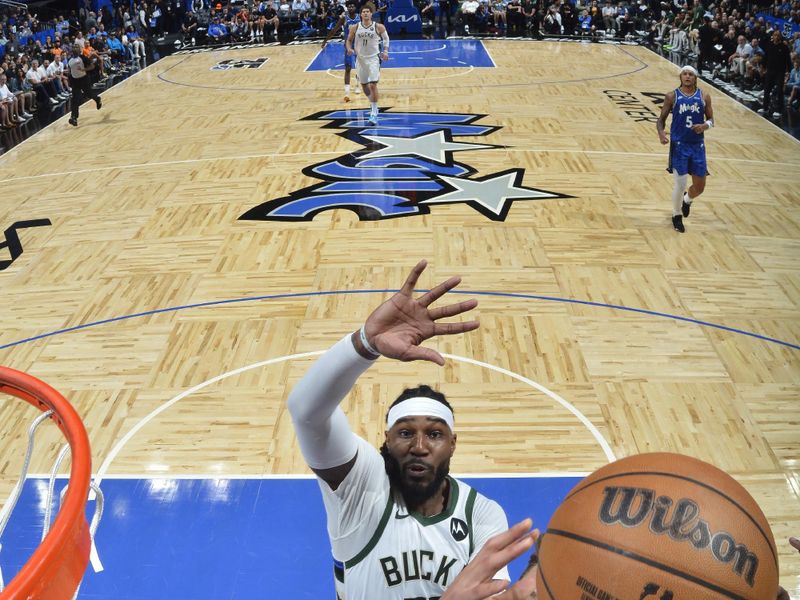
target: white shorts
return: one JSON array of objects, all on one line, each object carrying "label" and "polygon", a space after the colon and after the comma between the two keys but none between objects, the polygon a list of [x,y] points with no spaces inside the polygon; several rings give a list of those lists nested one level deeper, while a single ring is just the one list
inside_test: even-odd
[{"label": "white shorts", "polygon": [[380,78],[380,63],[379,56],[376,56],[365,58],[358,57],[356,63],[357,72],[359,81],[361,84],[372,83],[377,83]]}]

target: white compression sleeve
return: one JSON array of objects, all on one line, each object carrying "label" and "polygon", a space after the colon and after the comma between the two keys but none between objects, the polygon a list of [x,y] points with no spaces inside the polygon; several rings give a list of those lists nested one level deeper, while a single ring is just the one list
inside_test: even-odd
[{"label": "white compression sleeve", "polygon": [[287,403],[301,450],[308,466],[313,469],[328,469],[345,464],[355,456],[357,449],[357,441],[339,404],[351,389],[355,382],[374,362],[359,355],[353,346],[350,333],[318,359],[291,391]]},{"label": "white compression sleeve", "polygon": [[383,46],[384,51],[388,52],[389,48],[389,44],[390,40],[387,32],[384,29],[384,31],[381,35]]},{"label": "white compression sleeve", "polygon": [[688,180],[688,175],[679,175],[675,171],[674,176],[675,183],[672,195],[673,212],[673,216],[680,215],[682,214],[681,208],[683,196]]}]

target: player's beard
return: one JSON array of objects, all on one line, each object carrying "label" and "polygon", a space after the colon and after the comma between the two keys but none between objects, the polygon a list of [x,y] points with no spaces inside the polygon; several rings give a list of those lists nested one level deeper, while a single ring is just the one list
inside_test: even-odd
[{"label": "player's beard", "polygon": [[390,481],[392,488],[399,491],[408,507],[412,510],[432,497],[438,492],[444,480],[449,474],[450,462],[449,458],[436,467],[433,478],[428,484],[410,481],[404,477],[400,464],[390,453],[385,443],[380,447],[380,452],[384,459],[385,469]]}]

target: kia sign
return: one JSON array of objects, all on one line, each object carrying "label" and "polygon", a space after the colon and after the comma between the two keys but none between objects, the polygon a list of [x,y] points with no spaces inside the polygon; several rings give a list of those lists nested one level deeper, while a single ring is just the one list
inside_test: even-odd
[{"label": "kia sign", "polygon": [[422,23],[419,11],[412,3],[411,0],[395,0],[389,8],[385,20],[385,25],[389,34],[422,34]]}]

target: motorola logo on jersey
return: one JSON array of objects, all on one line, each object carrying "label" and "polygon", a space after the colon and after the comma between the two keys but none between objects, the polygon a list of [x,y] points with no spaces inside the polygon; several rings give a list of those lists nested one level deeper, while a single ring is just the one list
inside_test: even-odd
[{"label": "motorola logo on jersey", "polygon": [[450,522],[450,531],[453,538],[457,541],[461,541],[465,539],[469,534],[469,530],[467,524],[463,520],[453,517]]},{"label": "motorola logo on jersey", "polygon": [[367,123],[365,110],[343,110],[317,113],[302,120],[329,121],[322,128],[343,130],[336,134],[362,146],[359,150],[303,168],[303,175],[323,181],[251,208],[241,216],[240,220],[309,221],[327,209],[349,209],[363,221],[415,216],[429,214],[433,206],[440,204],[465,204],[493,221],[505,221],[513,202],[572,197],[567,195],[522,185],[525,169],[512,167],[476,178],[477,169],[455,159],[456,153],[499,149],[504,146],[483,143],[479,140],[501,128],[475,123],[487,115],[401,112],[380,112],[377,126]]}]

